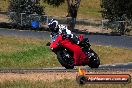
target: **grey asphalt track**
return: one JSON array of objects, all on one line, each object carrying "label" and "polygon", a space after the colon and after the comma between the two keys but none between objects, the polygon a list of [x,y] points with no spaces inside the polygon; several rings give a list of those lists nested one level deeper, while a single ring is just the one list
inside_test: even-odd
[{"label": "grey asphalt track", "polygon": [[102,45],[111,46],[123,48],[131,48],[132,50],[132,36],[118,36],[104,35],[85,35],[89,37],[90,42],[98,45]]},{"label": "grey asphalt track", "polygon": [[[118,63],[112,64],[100,65],[98,69],[132,69],[132,62],[128,62],[130,63]],[[66,69],[63,67],[54,67],[54,69]],[[88,70],[91,69],[87,66],[82,67]],[[77,68],[79,67],[75,67],[75,69]]]},{"label": "grey asphalt track", "polygon": [[132,62],[128,62],[130,63],[122,63],[114,64],[104,65],[100,65],[99,69],[100,68],[105,69],[105,68],[109,69],[107,68],[112,69],[132,69]]},{"label": "grey asphalt track", "polygon": [[[103,45],[116,47],[127,48],[131,48],[132,50],[132,36],[119,36],[105,35],[99,35],[89,34],[85,34],[85,37],[88,37],[90,41],[90,43],[96,44],[99,45]],[[2,29],[1,27],[0,31],[0,35],[4,35],[15,36],[22,36],[29,37],[33,37],[41,39],[50,39],[50,32],[42,32],[28,31],[13,30]]]}]

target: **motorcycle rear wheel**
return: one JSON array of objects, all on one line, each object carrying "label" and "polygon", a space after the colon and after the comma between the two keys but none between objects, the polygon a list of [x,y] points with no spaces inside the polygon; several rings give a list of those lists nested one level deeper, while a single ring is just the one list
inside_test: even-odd
[{"label": "motorcycle rear wheel", "polygon": [[[57,58],[61,65],[65,67],[67,69],[73,69],[74,67],[74,62],[73,57],[72,59],[70,55],[65,49],[63,50],[59,50],[57,53]],[[69,55],[69,57],[66,56]]]}]

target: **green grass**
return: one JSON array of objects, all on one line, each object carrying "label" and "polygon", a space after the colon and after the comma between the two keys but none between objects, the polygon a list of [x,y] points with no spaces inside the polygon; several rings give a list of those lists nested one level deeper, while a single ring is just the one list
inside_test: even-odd
[{"label": "green grass", "polygon": [[0,88],[131,88],[132,84],[132,83],[128,84],[90,84],[82,85],[76,84],[78,83],[74,80],[62,79],[64,80],[61,80],[53,82],[36,81],[21,80],[11,81],[6,81],[2,83],[0,83]]},{"label": "green grass", "polygon": [[[101,19],[101,15],[99,11],[100,11],[101,7],[100,9],[100,0],[81,0],[81,2],[78,14],[78,18],[83,18],[87,19],[85,18],[90,19],[88,18],[92,19],[90,18],[95,19]],[[54,7],[44,3],[43,0],[41,0],[41,5],[45,7],[45,11],[47,15],[54,16],[58,16],[65,17],[67,14],[67,6],[66,2],[57,8],[58,7]],[[9,3],[9,0],[0,0],[0,7],[1,11],[7,11]]]},{"label": "green grass", "polygon": [[45,46],[45,45],[47,41],[37,40],[39,39],[25,38],[10,37],[6,37],[0,36],[0,68],[19,68],[23,67],[24,68],[29,67],[27,68],[34,67],[53,67],[54,65],[59,66],[59,64],[55,57],[55,55],[51,52],[49,48]]},{"label": "green grass", "polygon": [[119,63],[123,63],[132,62],[132,49],[120,48],[108,46],[101,46],[93,45],[92,48],[95,52],[96,51],[99,56],[101,60],[101,64],[110,64]]},{"label": "green grass", "polygon": [[[0,36],[0,68],[33,68],[48,67],[61,66],[58,61],[55,54],[48,48],[50,47],[45,46],[46,44],[49,40],[42,40],[34,38],[15,37],[7,36]],[[109,47],[105,46],[97,46],[92,44],[92,48],[99,56],[101,60],[101,64],[110,64],[117,63],[132,62],[132,49],[118,48]]]}]

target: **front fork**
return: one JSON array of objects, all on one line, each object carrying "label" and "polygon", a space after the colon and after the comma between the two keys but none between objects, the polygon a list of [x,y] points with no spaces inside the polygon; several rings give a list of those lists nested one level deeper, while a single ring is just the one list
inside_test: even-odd
[{"label": "front fork", "polygon": [[93,54],[95,53],[91,52],[91,48],[89,47],[85,48],[87,47],[84,47],[83,50],[86,55],[89,59],[93,56],[95,55]]}]

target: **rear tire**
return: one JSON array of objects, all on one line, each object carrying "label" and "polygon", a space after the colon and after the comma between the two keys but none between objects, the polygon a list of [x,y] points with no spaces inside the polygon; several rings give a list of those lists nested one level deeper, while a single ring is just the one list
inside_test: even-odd
[{"label": "rear tire", "polygon": [[59,50],[57,53],[57,58],[61,65],[65,67],[67,69],[73,69],[74,67],[74,60],[73,57],[72,59],[70,55],[70,58],[67,57],[66,54],[69,55],[71,54],[68,53],[64,50]]}]

